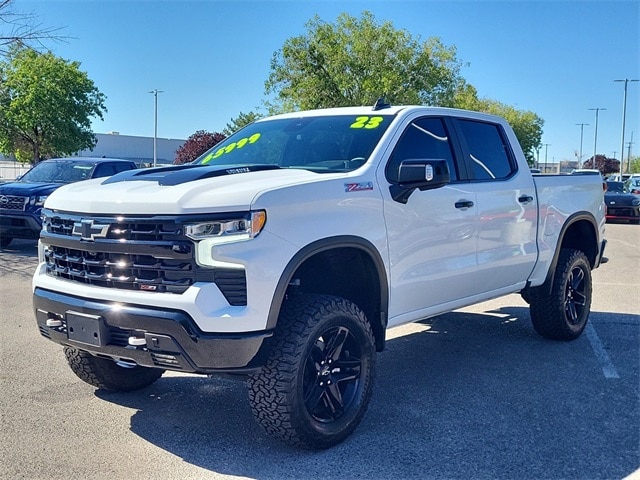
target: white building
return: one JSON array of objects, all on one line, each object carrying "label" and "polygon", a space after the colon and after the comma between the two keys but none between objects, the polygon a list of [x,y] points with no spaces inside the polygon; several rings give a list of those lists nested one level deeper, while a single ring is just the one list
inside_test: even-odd
[{"label": "white building", "polygon": [[[93,150],[84,150],[77,153],[76,156],[91,157],[109,157],[126,159],[135,161],[142,164],[153,164],[154,141],[153,137],[144,137],[125,135],[121,135],[117,132],[111,132],[106,134],[96,133],[97,143]],[[157,145],[156,164],[172,164],[176,156],[177,149],[185,143],[185,140],[177,139],[157,138],[156,145]]]},{"label": "white building", "polygon": [[[117,131],[105,134],[96,133],[97,144],[92,151],[88,149],[78,152],[73,156],[88,157],[107,157],[125,159],[134,161],[142,166],[152,165],[154,153],[154,137],[145,137],[125,135],[120,135]],[[177,149],[184,144],[185,140],[177,139],[157,138],[156,165],[162,165],[173,164]],[[11,180],[25,173],[31,165],[18,163],[13,158],[0,155],[0,180]]]}]

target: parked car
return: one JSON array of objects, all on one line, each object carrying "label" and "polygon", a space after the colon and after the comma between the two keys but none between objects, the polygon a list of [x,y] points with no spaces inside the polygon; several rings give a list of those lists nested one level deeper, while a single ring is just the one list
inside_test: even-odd
[{"label": "parked car", "polygon": [[62,185],[76,182],[87,179],[112,176],[117,173],[138,168],[136,163],[129,160],[106,158],[95,158],[78,157],[74,158],[60,158],[41,161],[14,182],[0,184],[0,248],[6,248],[14,238],[25,239],[37,239],[41,229],[41,222],[40,215],[45,200],[51,193]]},{"label": "parked car", "polygon": [[640,224],[640,198],[634,194],[630,193],[623,182],[609,181],[606,184],[607,189],[605,193],[606,215],[607,220],[613,219],[620,220],[628,220],[632,223]]},{"label": "parked car", "polygon": [[613,174],[606,179],[610,181],[626,182],[632,175],[628,174],[623,174],[622,176],[619,174]]},{"label": "parked car", "polygon": [[573,169],[571,172],[572,175],[601,175],[601,172],[597,169],[591,169],[584,168],[580,169]]},{"label": "parked car", "polygon": [[629,192],[636,195],[640,195],[640,175],[633,175],[625,182],[625,186],[629,191]]}]

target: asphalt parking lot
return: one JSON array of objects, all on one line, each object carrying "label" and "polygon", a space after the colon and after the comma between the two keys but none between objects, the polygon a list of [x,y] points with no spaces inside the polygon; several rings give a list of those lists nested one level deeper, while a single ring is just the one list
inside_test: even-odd
[{"label": "asphalt parking lot", "polygon": [[244,383],[226,378],[210,378],[170,373],[145,390],[123,395],[98,391],[76,378],[67,366],[60,347],[39,336],[31,308],[30,278],[37,261],[35,243],[18,241],[0,254],[0,350],[2,361],[0,369],[0,479],[235,479],[620,479],[640,475],[640,248],[640,226],[621,224],[607,224],[609,262],[594,272],[594,296],[589,328],[576,342],[551,342],[538,337],[531,326],[526,305],[517,294],[390,331],[387,351],[379,355],[374,397],[362,424],[346,442],[328,451],[314,452],[293,449],[267,437],[252,419]]}]

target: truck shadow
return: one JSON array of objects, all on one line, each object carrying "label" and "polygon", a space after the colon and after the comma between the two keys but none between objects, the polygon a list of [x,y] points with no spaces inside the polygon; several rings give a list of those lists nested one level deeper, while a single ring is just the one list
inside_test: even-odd
[{"label": "truck shadow", "polygon": [[9,274],[15,274],[27,276],[31,276],[36,268],[38,253],[37,248],[38,244],[37,240],[13,240],[8,247],[0,249],[0,277]]},{"label": "truck shadow", "polygon": [[[375,393],[364,420],[354,434],[342,444],[325,451],[315,452],[291,448],[266,436],[252,418],[244,382],[229,378],[167,374],[152,386],[138,392],[123,394],[96,391],[96,395],[104,400],[138,410],[131,418],[131,432],[189,463],[217,473],[258,479],[371,478],[621,478],[637,469],[637,411],[630,407],[628,433],[603,428],[602,410],[622,407],[612,404],[611,393],[585,336],[573,342],[550,342],[537,336],[530,324],[527,307],[509,307],[481,314],[456,312],[392,330],[386,350],[378,356]],[[597,321],[611,314],[592,313],[592,321]],[[610,463],[602,462],[602,458],[616,459],[613,471]]]}]

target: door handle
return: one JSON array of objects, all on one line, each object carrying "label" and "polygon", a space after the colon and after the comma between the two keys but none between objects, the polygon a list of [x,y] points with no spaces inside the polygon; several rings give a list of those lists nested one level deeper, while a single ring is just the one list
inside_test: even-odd
[{"label": "door handle", "polygon": [[463,210],[465,210],[474,206],[474,205],[473,201],[465,200],[459,200],[454,204],[455,208]]},{"label": "door handle", "polygon": [[533,197],[528,195],[523,195],[518,198],[518,200],[519,202],[525,204],[529,203],[533,201]]}]

